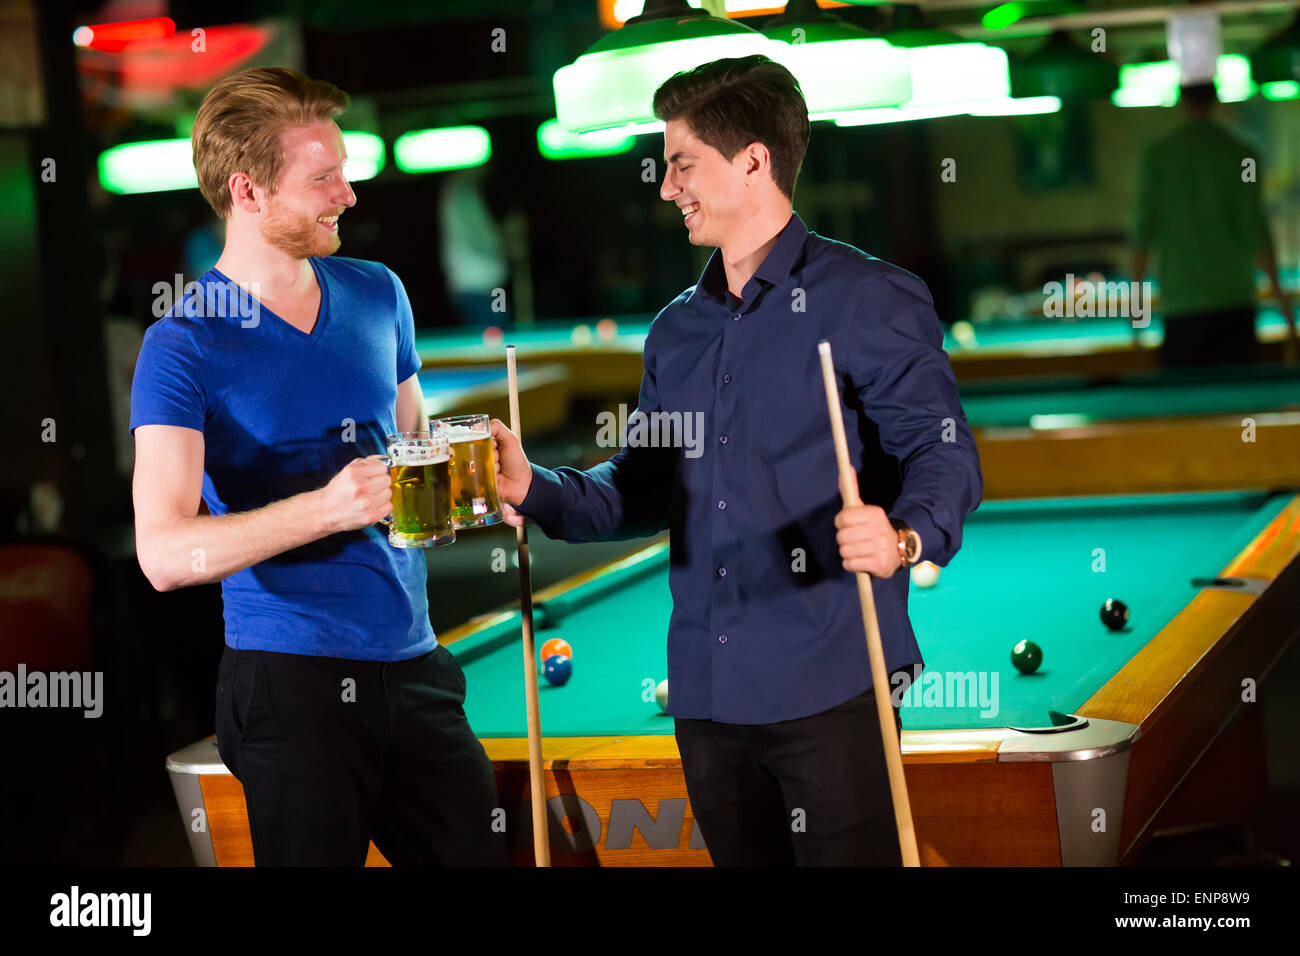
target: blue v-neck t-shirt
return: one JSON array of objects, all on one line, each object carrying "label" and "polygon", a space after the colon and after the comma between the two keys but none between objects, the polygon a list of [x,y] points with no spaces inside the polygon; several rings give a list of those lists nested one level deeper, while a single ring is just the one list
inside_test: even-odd
[{"label": "blue v-neck t-shirt", "polygon": [[[385,436],[396,431],[395,406],[398,385],[419,371],[411,308],[401,281],[382,264],[339,257],[310,259],[321,291],[320,310],[311,333],[304,333],[259,304],[214,268],[203,275],[169,313],[147,330],[135,370],[130,427],[158,424],[191,428],[204,433],[205,453],[202,497],[212,515],[250,511],[300,493],[321,488],[353,459],[385,452]],[[383,525],[334,534],[276,556],[230,576],[222,582],[227,643],[230,647],[374,661],[395,661],[422,655],[437,646],[429,620],[424,553],[389,547]]]}]

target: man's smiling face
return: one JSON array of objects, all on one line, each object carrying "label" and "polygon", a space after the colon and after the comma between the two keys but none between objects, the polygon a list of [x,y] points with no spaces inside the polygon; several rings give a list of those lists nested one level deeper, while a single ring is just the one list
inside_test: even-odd
[{"label": "man's smiling face", "polygon": [[665,132],[665,155],[667,169],[661,188],[661,198],[677,205],[682,211],[691,244],[723,247],[725,238],[742,226],[750,212],[745,177],[746,151],[740,150],[730,162],[716,149],[700,140],[683,118],[667,121]]},{"label": "man's smiling face", "polygon": [[343,172],[346,153],[341,133],[333,121],[325,121],[287,130],[282,137],[285,160],[278,189],[267,201],[267,207],[259,225],[263,237],[272,245],[297,258],[331,255],[339,249],[338,218],[345,209],[355,204],[355,196]]}]

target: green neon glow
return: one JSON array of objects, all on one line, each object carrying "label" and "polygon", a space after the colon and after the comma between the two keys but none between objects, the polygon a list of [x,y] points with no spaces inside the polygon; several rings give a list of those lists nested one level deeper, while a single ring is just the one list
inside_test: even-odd
[{"label": "green neon glow", "polygon": [[1289,80],[1287,81],[1277,81],[1261,84],[1260,91],[1265,99],[1273,101],[1282,101],[1300,99],[1300,82]]},{"label": "green neon glow", "polygon": [[[717,35],[695,35],[679,40],[666,39],[659,20],[641,25],[626,26],[607,37],[575,61],[555,71],[555,117],[563,128],[580,133],[654,120],[654,91],[673,74],[712,60],[762,53],[773,56],[775,43],[755,31],[742,26],[740,32]],[[614,36],[632,31],[633,26],[655,26],[655,31],[642,30],[622,42],[632,42],[638,34],[651,41],[639,46],[599,49]]]},{"label": "green neon glow", "polygon": [[[810,113],[818,113],[867,108],[897,106],[908,101],[913,92],[906,51],[863,33],[861,37],[814,41],[811,31],[803,42],[775,42],[769,55],[792,72],[798,80]],[[788,26],[779,31],[783,36],[791,31]]]},{"label": "green neon glow", "polygon": [[1004,116],[1045,114],[1059,112],[1063,103],[1058,96],[1043,96],[1023,97],[1015,98],[1009,97],[1004,100],[996,100],[984,101],[971,105],[967,112],[975,116]]},{"label": "green neon glow", "polygon": [[1018,2],[1009,2],[996,7],[986,13],[982,19],[982,24],[985,29],[998,30],[1008,27],[1022,19],[1026,12],[1026,4]]},{"label": "green neon glow", "polygon": [[1087,426],[1093,423],[1093,419],[1089,416],[1082,414],[1062,413],[1058,414],[1035,414],[1030,417],[1029,425],[1032,430],[1051,430]]},{"label": "green neon glow", "polygon": [[[1112,95],[1112,104],[1121,107],[1135,107],[1174,106],[1178,100],[1180,80],[1179,66],[1175,61],[1165,60],[1137,64],[1121,65],[1120,70],[1120,86]],[[1220,102],[1239,102],[1250,97],[1256,88],[1251,80],[1249,58],[1238,54],[1223,54],[1217,59],[1215,81]]]},{"label": "green neon glow", "polygon": [[462,126],[412,131],[399,136],[392,147],[397,168],[407,173],[422,173],[474,167],[484,164],[491,156],[491,140],[488,131],[479,126]]},{"label": "green neon glow", "polygon": [[547,120],[539,126],[537,133],[538,149],[544,158],[552,160],[563,160],[621,154],[631,150],[635,144],[635,137],[624,129],[612,129],[579,134],[574,134],[560,127],[556,120]]},{"label": "green neon glow", "polygon": [[[193,164],[191,141],[189,137],[122,144],[103,151],[97,159],[100,184],[106,191],[122,195],[197,188],[198,184]],[[353,131],[342,134],[349,158],[345,168],[348,179],[354,182],[373,178],[384,166],[385,160],[383,140],[374,134]]]},{"label": "green neon glow", "polygon": [[98,158],[98,169],[101,186],[108,192],[124,195],[192,188],[197,188],[197,180],[192,161],[191,144],[190,139],[172,139],[123,144],[103,151]]},{"label": "green neon glow", "polygon": [[351,182],[363,181],[373,178],[384,168],[386,159],[384,142],[381,137],[370,133],[358,131],[344,131],[343,136],[345,148],[348,158],[343,169],[347,178]]},{"label": "green neon glow", "polygon": [[1006,53],[999,48],[977,43],[962,43],[914,47],[906,51],[911,79],[912,99],[903,105],[917,107],[976,100],[1002,100],[1010,96],[1009,64]]}]

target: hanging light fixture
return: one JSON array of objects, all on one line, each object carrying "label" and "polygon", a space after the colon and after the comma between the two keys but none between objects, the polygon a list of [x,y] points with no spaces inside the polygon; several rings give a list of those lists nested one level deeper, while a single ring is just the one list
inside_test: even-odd
[{"label": "hanging light fixture", "polygon": [[775,43],[773,57],[787,67],[798,80],[810,114],[896,106],[911,99],[911,83],[905,52],[823,10],[812,0],[789,0],[784,12],[768,22],[760,32]]},{"label": "hanging light fixture", "polygon": [[1289,27],[1266,42],[1250,56],[1251,73],[1255,81],[1263,87],[1275,84],[1296,84],[1300,79],[1300,14],[1298,14]]},{"label": "hanging light fixture", "polygon": [[573,63],[558,70],[553,79],[558,124],[574,133],[654,122],[652,107],[654,90],[672,75],[716,59],[774,53],[772,41],[745,25],[690,7],[685,0],[647,0],[644,12],[594,44]]},{"label": "hanging light fixture", "polygon": [[1028,55],[1013,59],[1010,64],[1010,88],[1014,97],[1054,96],[1072,100],[1109,97],[1117,88],[1119,81],[1119,67],[1103,56],[1086,52],[1078,47],[1064,31],[1055,31],[1042,46]]}]

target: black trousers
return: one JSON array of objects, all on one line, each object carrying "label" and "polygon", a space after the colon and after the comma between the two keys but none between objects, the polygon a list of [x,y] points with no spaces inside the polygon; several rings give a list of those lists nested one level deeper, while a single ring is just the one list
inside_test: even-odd
[{"label": "black trousers", "polygon": [[[691,806],[715,866],[863,865],[899,866],[901,857],[873,691],[868,691],[821,714],[772,724],[742,725],[679,718],[674,724]],[[894,707],[895,724],[901,736],[901,721]]]},{"label": "black trousers", "polygon": [[1255,310],[1252,306],[1215,311],[1166,317],[1164,324],[1164,339],[1161,348],[1161,364],[1165,367],[1179,367],[1209,365],[1249,364],[1258,361],[1259,347],[1255,332]]},{"label": "black trousers", "polygon": [[219,755],[244,787],[256,865],[362,866],[371,839],[393,866],[505,865],[508,861],[504,840],[492,767],[464,715],[465,678],[453,656],[442,646],[421,657],[385,663],[226,648],[221,661],[217,689],[216,727]]}]

